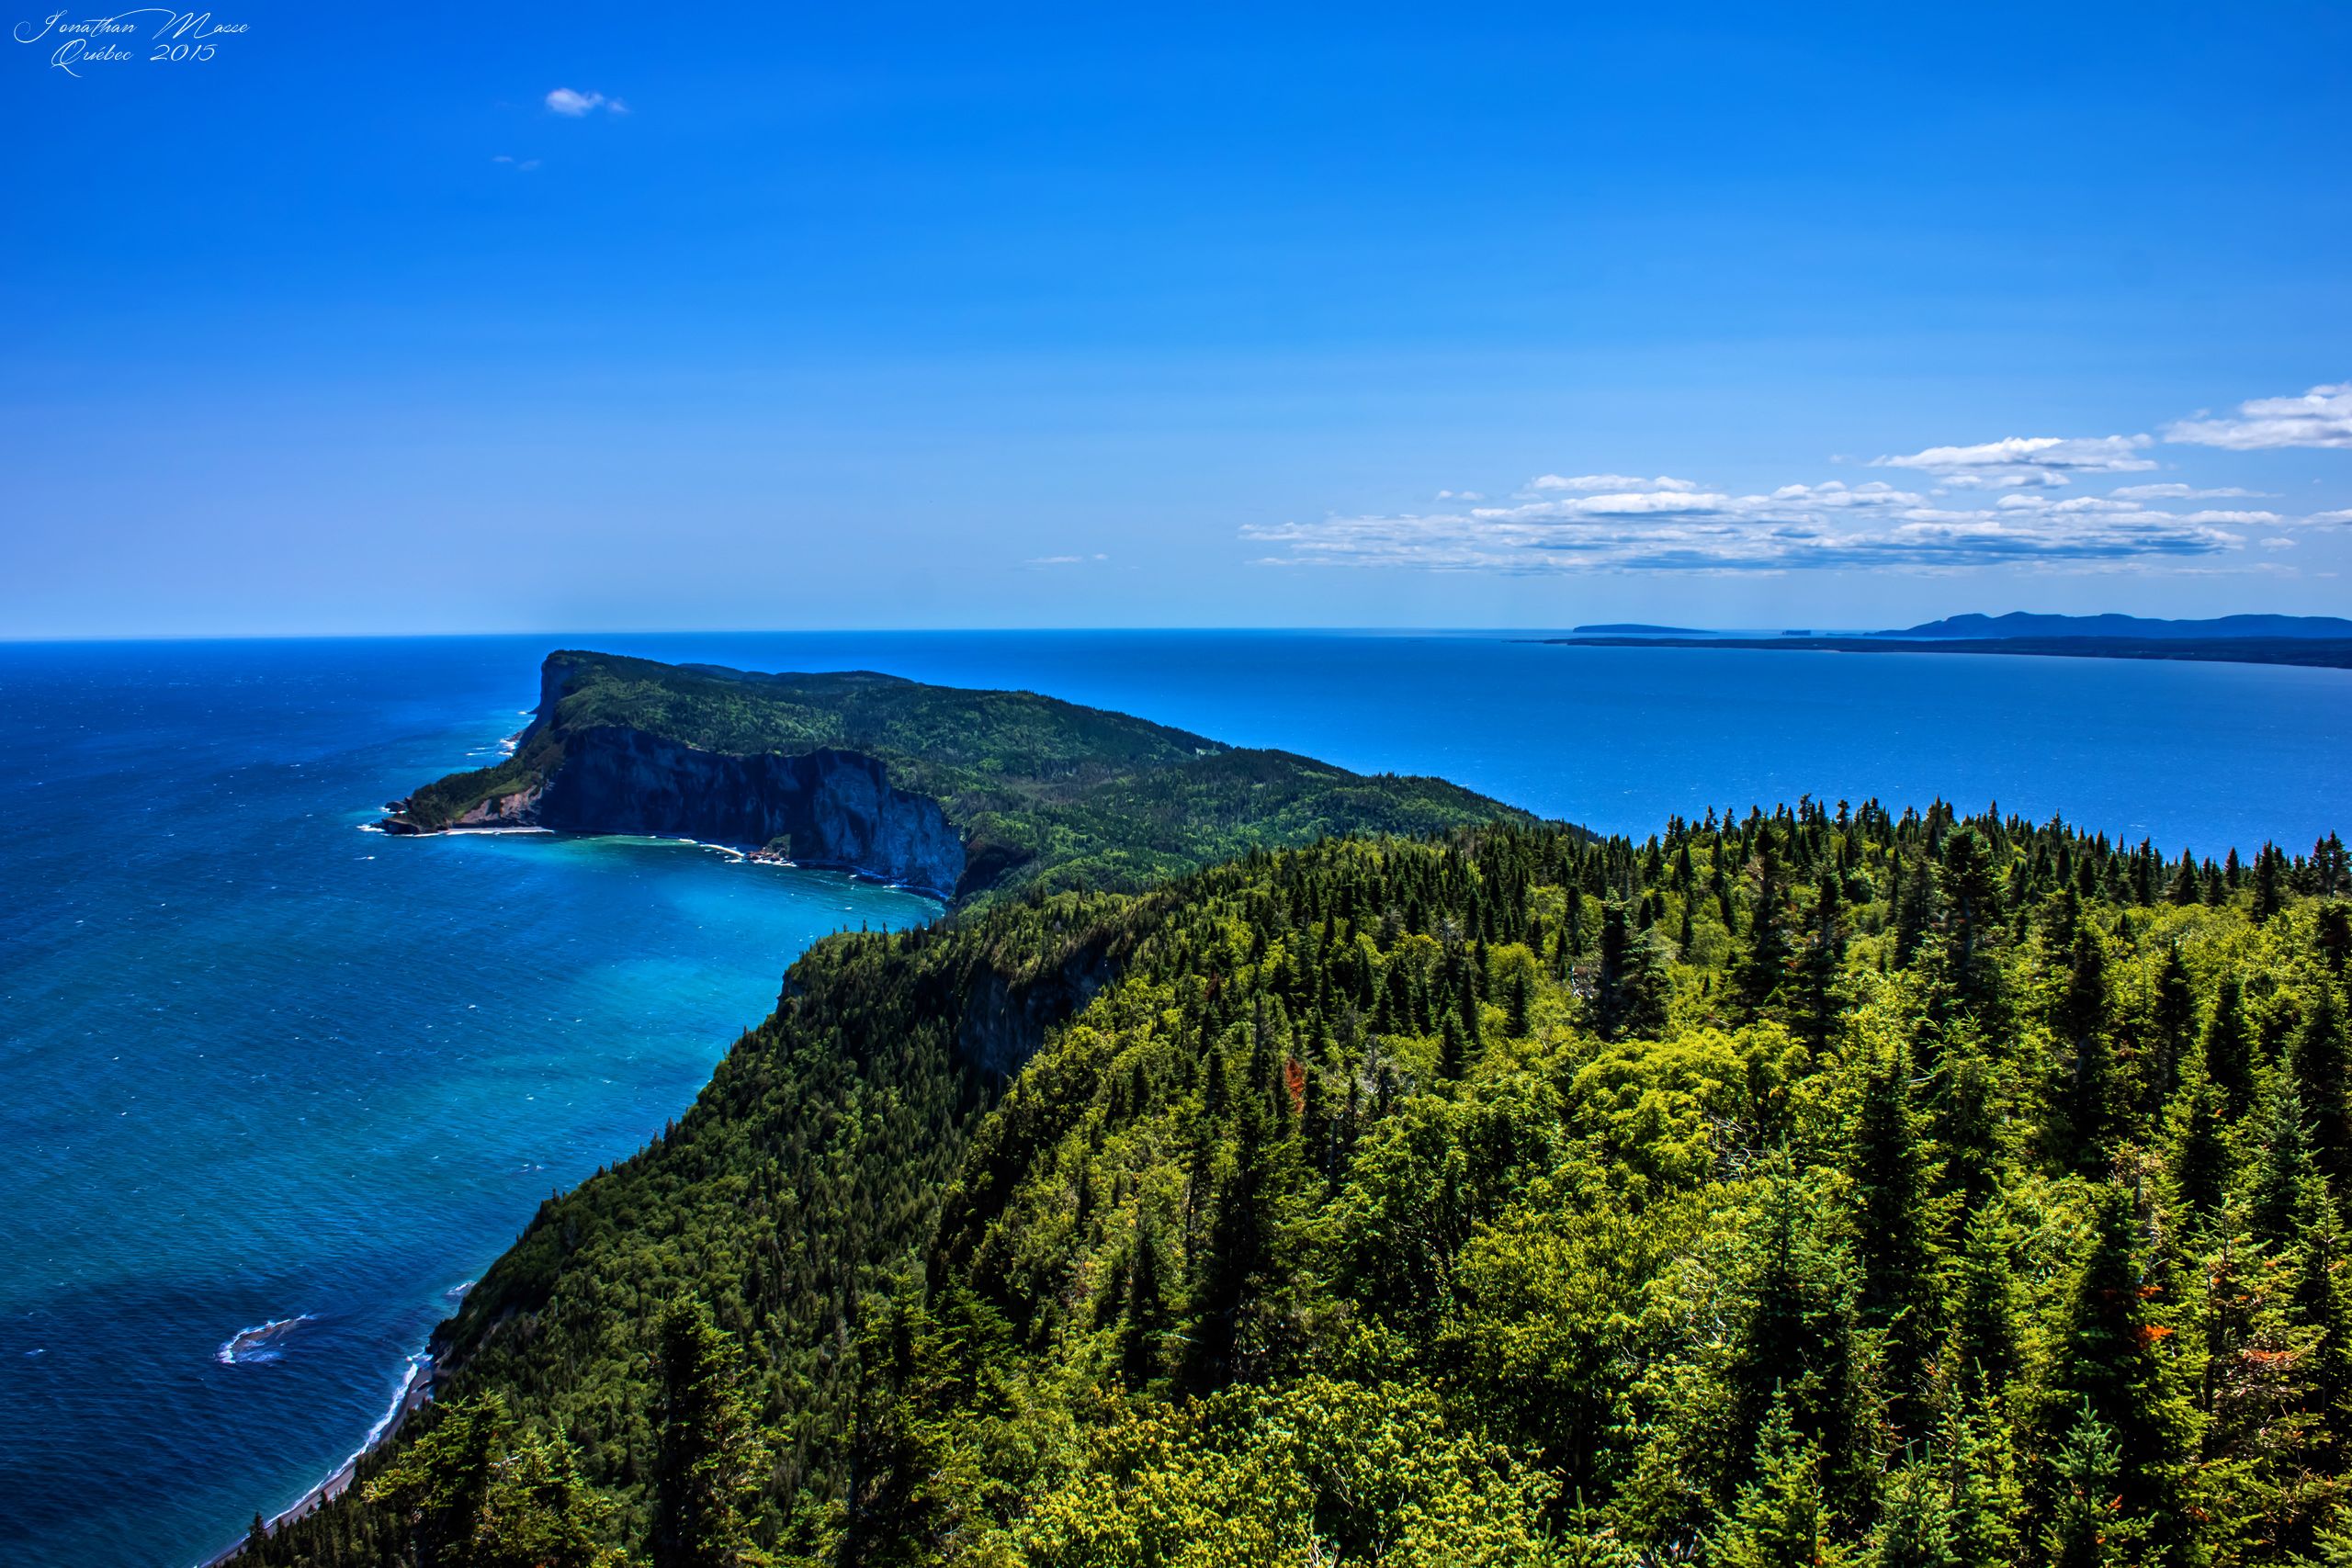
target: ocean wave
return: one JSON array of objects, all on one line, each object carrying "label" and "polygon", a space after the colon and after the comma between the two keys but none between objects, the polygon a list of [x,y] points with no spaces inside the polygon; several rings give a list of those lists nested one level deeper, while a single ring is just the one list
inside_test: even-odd
[{"label": "ocean wave", "polygon": [[215,1361],[223,1365],[265,1363],[279,1359],[283,1353],[280,1341],[298,1325],[313,1320],[313,1314],[300,1314],[290,1317],[268,1321],[262,1325],[243,1329],[220,1345],[215,1351]]}]

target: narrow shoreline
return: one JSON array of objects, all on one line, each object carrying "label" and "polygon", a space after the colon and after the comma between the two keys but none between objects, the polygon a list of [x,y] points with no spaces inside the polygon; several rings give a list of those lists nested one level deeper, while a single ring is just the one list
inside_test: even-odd
[{"label": "narrow shoreline", "polygon": [[[266,1528],[273,1533],[284,1524],[303,1517],[339,1496],[352,1484],[359,1463],[394,1438],[410,1416],[430,1401],[435,1363],[430,1349],[409,1356],[407,1372],[396,1395],[358,1448],[302,1495],[293,1505],[265,1520]],[[242,1556],[250,1537],[241,1536],[236,1542],[200,1561],[195,1568],[220,1568]]]},{"label": "narrow shoreline", "polygon": [[718,852],[741,861],[791,869],[843,873],[855,880],[929,898],[952,908],[956,900],[955,893],[877,874],[867,868],[849,862],[789,858],[764,848],[699,840],[684,835],[631,831],[623,829],[586,832],[563,830],[534,825],[455,826],[393,833],[384,824],[391,818],[382,818],[359,829],[400,839],[423,839],[446,836],[493,836],[522,835],[582,839],[627,839],[674,844]]}]

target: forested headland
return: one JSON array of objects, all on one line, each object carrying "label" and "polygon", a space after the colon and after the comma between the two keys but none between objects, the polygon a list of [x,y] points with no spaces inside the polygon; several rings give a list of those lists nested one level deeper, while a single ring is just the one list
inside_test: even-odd
[{"label": "forested headland", "polygon": [[252,1541],[256,1564],[458,1565],[1507,1563],[2170,1564],[2352,1562],[2352,1077],[2346,1021],[2352,871],[2340,840],[2208,862],[2012,817],[1810,801],[1671,822],[1639,842],[1519,819],[1258,849],[1135,892],[1031,881],[922,930],[829,938],[793,966],[775,1015],[739,1040],[695,1105],[647,1150],[548,1202],[442,1333],[435,1402],[341,1501]]}]

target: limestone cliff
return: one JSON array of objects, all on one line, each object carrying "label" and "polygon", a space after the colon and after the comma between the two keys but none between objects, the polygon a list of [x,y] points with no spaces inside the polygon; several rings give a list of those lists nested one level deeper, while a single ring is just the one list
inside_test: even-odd
[{"label": "limestone cliff", "polygon": [[[798,863],[843,868],[952,897],[961,890],[967,870],[966,845],[936,800],[895,788],[884,762],[854,750],[823,749],[794,755],[737,755],[706,750],[627,727],[596,727],[565,733],[559,765],[525,787],[492,795],[448,822],[453,828],[541,827],[560,831],[673,836],[756,847],[783,840]],[[427,830],[397,811],[384,825],[395,834]]]},{"label": "limestone cliff", "polygon": [[566,739],[564,759],[535,805],[537,824],[562,831],[650,833],[754,846],[786,839],[793,858],[804,864],[836,865],[952,897],[967,867],[964,844],[936,800],[894,788],[884,763],[862,753],[828,748],[793,755],[739,756],[702,750],[636,729],[606,727],[571,732]]}]

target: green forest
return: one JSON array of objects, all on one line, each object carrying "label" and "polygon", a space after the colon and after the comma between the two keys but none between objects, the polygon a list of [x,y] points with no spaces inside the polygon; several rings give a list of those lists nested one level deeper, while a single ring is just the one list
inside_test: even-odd
[{"label": "green forest", "polygon": [[505,761],[428,784],[401,804],[393,821],[428,831],[447,826],[481,802],[545,783],[563,768],[567,740],[585,730],[617,728],[659,735],[699,750],[738,755],[797,755],[821,749],[842,749],[882,761],[895,787],[938,801],[976,869],[960,896],[967,905],[1026,886],[1135,892],[1255,848],[1301,845],[1342,831],[1422,834],[1520,815],[1505,805],[1437,778],[1362,774],[1287,751],[1236,747],[1138,718],[1030,693],[941,687],[865,671],[766,674],[582,651],[558,651],[544,661],[541,708]]},{"label": "green forest", "polygon": [[1510,820],[1420,838],[1367,834],[1249,853],[1137,894],[1034,887],[917,931],[829,938],[794,965],[775,1015],[738,1042],[696,1104],[639,1155],[548,1201],[441,1336],[437,1399],[338,1503],[251,1541],[248,1562],[470,1568],[866,1564],[1571,1564],[1870,1565],[2352,1563],[2352,1038],[2346,1021],[2352,876],[2341,841],[2204,863],[2019,818],[1807,802],[1668,824],[1644,842]]}]

